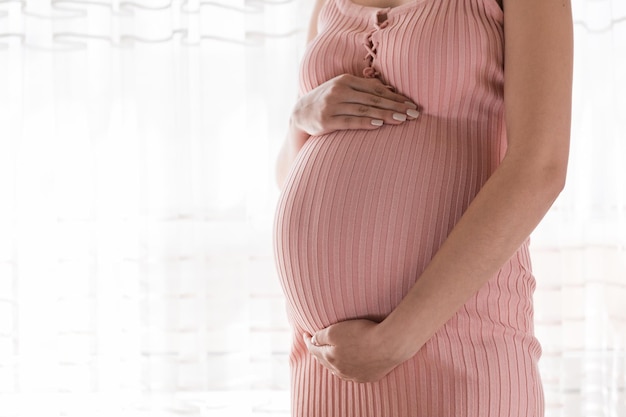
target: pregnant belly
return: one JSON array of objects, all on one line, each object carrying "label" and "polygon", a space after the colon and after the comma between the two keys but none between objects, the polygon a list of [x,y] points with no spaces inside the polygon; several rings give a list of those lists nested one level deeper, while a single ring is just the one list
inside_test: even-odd
[{"label": "pregnant belly", "polygon": [[286,296],[291,320],[304,330],[315,331],[342,320],[361,318],[381,320],[395,308],[412,286],[488,175],[489,153],[480,155],[484,148],[463,139],[458,129],[446,130],[426,122],[411,127],[410,122],[400,126],[386,126],[374,131],[352,130],[311,137],[301,150],[289,174],[279,199],[274,221],[274,255],[281,284]]}]

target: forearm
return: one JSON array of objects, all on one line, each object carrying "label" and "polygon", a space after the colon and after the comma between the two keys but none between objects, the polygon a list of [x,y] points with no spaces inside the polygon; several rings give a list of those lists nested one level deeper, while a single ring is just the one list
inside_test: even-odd
[{"label": "forearm", "polygon": [[310,135],[296,127],[294,122],[290,120],[288,132],[276,160],[276,180],[278,187],[282,189],[285,180],[290,168],[297,156],[300,150]]},{"label": "forearm", "polygon": [[382,337],[392,343],[402,359],[409,359],[440,327],[445,324],[480,287],[484,285],[515,252],[541,220],[562,189],[565,170],[537,164],[533,166],[505,159],[479,192],[450,234],[412,288],[395,310],[381,324]]}]

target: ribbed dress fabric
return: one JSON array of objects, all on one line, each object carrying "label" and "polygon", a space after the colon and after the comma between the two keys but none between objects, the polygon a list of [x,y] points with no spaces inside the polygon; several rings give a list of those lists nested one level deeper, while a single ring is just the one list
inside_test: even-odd
[{"label": "ribbed dress fabric", "polygon": [[290,353],[292,417],[543,417],[544,397],[537,364],[542,350],[534,335],[532,297],[535,287],[527,240],[488,282],[412,357],[376,383],[356,383],[335,377],[309,354],[301,336],[304,331],[312,333],[340,321],[361,317],[381,321],[401,302],[506,152],[506,130],[504,120],[504,14],[495,0],[420,0],[390,8],[365,7],[348,0],[327,0],[319,15],[317,36],[308,44],[300,66],[300,91],[302,95],[341,73],[377,78],[419,105],[421,116],[398,125],[385,125],[373,130],[341,130],[308,138],[297,156],[281,191],[275,213],[273,238],[276,267],[286,300],[287,314],[294,333]]}]

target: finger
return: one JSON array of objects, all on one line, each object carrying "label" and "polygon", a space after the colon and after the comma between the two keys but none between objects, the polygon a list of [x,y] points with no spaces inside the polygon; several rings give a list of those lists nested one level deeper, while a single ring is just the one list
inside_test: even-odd
[{"label": "finger", "polygon": [[333,370],[329,363],[325,360],[324,355],[323,348],[319,346],[314,345],[312,342],[312,336],[308,333],[303,333],[303,339],[308,350],[311,355],[320,363],[324,366],[332,370]]},{"label": "finger", "polygon": [[332,346],[332,344],[329,337],[329,332],[328,327],[323,329],[316,332],[313,336],[314,340],[312,342],[314,345],[319,347],[326,346]]},{"label": "finger", "polygon": [[336,116],[331,116],[328,123],[331,130],[361,129],[372,130],[377,129],[384,125],[385,123],[383,119],[377,119],[369,117],[348,116],[344,115],[340,115]]},{"label": "finger", "polygon": [[312,337],[308,332],[304,332],[306,333],[303,333],[303,339],[306,346],[309,351],[311,350],[310,347],[311,345],[312,347],[312,343],[311,341]]},{"label": "finger", "polygon": [[385,110],[389,110],[397,113],[406,114],[407,110],[415,108],[411,105],[405,102],[400,102],[366,92],[357,91],[353,91],[353,93],[345,96],[340,103],[361,104],[370,107],[374,107]]},{"label": "finger", "polygon": [[416,108],[416,105],[411,98],[392,91],[383,84],[382,81],[376,78],[369,78],[355,77],[349,80],[349,84],[353,89],[391,100],[403,104],[408,101]]},{"label": "finger", "polygon": [[385,124],[400,124],[407,120],[411,120],[411,116],[408,112],[412,111],[412,109],[407,110],[407,112],[381,109],[377,107],[368,106],[363,104],[345,103],[340,103],[333,110],[336,116],[341,116],[339,115],[347,116],[368,117],[374,119],[383,120]]}]

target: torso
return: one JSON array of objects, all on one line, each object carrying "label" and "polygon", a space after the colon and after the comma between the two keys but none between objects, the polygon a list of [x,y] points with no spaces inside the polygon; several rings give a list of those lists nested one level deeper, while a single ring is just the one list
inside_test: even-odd
[{"label": "torso", "polygon": [[[374,68],[384,83],[420,105],[421,118],[398,125],[386,125],[376,130],[340,130],[309,138],[301,149],[287,177],[277,210],[276,225],[277,260],[295,322],[304,330],[314,332],[335,322],[357,317],[386,317],[428,263],[464,210],[499,163],[506,149],[503,113],[503,16],[494,0],[417,0],[399,5],[386,13],[387,25],[375,26],[379,6],[365,6],[362,0],[326,0],[317,23],[318,34],[307,46],[300,65],[300,94],[304,95],[328,80],[342,74],[365,76],[365,68]],[[353,303],[342,303],[358,290],[364,293]]]}]

